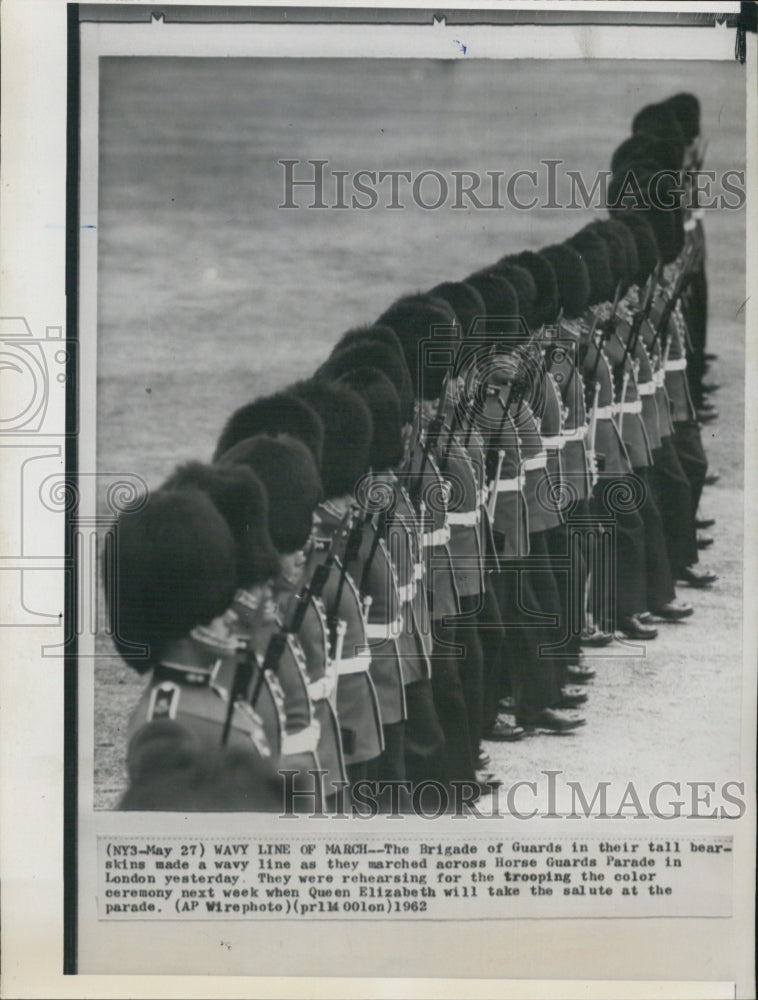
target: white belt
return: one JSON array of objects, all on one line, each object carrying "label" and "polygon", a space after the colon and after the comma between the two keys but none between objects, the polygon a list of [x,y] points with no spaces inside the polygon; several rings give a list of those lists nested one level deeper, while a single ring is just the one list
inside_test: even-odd
[{"label": "white belt", "polygon": [[513,478],[497,480],[496,491],[497,493],[506,492],[513,492],[523,490],[524,486],[524,478],[522,474]]},{"label": "white belt", "polygon": [[402,616],[398,616],[397,618],[389,622],[367,623],[365,629],[368,640],[381,640],[395,638],[402,634],[404,622]]},{"label": "white belt", "polygon": [[281,751],[282,755],[290,755],[311,752],[316,753],[318,742],[320,735],[320,726],[317,720],[314,720],[308,727],[294,734],[286,734],[282,737],[281,746]]},{"label": "white belt", "polygon": [[692,211],[692,218],[699,221],[704,219],[705,215],[705,209],[699,208]]},{"label": "white belt", "polygon": [[448,543],[450,538],[450,532],[449,525],[447,522],[444,527],[440,528],[428,533],[424,533],[423,538],[423,543],[424,547],[431,547],[444,545]]},{"label": "white belt", "polygon": [[399,599],[402,604],[408,603],[414,600],[416,592],[415,571],[414,573],[414,579],[410,582],[404,585],[398,587],[398,591]]},{"label": "white belt", "polygon": [[371,660],[370,655],[364,654],[348,658],[341,659],[338,664],[338,671],[340,676],[368,672]]},{"label": "white belt", "polygon": [[655,394],[656,388],[655,382],[651,380],[651,381],[643,383],[638,383],[638,394],[641,396],[650,396]]},{"label": "white belt", "polygon": [[616,408],[614,404],[602,407],[598,407],[595,412],[596,419],[612,419],[616,412]]},{"label": "white belt", "polygon": [[473,510],[462,512],[452,512],[448,514],[448,523],[452,526],[461,526],[474,527],[479,523],[481,512],[479,506]]},{"label": "white belt", "polygon": [[565,442],[564,435],[560,434],[555,436],[542,436],[542,442],[543,446],[548,449],[559,450],[563,449]]},{"label": "white belt", "polygon": [[333,693],[334,685],[334,678],[328,674],[326,674],[315,681],[309,682],[308,687],[309,696],[313,702],[329,699]]},{"label": "white belt", "polygon": [[683,227],[684,231],[686,232],[694,230],[696,227],[696,222],[694,218],[690,218],[684,222]]},{"label": "white belt", "polygon": [[420,562],[414,563],[414,581],[421,581],[424,576],[424,564]]},{"label": "white belt", "polygon": [[678,371],[685,370],[687,366],[687,361],[685,357],[675,359],[670,359],[665,362],[665,371]]},{"label": "white belt", "polygon": [[586,437],[589,429],[587,424],[583,425],[573,429],[565,430],[561,433],[565,441],[579,440],[584,440]]},{"label": "white belt", "polygon": [[642,410],[642,403],[640,399],[629,401],[617,404],[615,408],[616,413],[631,414],[640,414]]},{"label": "white belt", "polygon": [[523,470],[534,470],[542,468],[546,468],[547,462],[547,456],[545,452],[540,453],[523,461]]}]

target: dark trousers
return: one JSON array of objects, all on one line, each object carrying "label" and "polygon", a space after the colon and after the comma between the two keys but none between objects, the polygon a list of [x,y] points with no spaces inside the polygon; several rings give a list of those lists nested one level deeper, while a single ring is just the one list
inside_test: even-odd
[{"label": "dark trousers", "polygon": [[483,726],[483,687],[484,683],[483,662],[483,653],[479,628],[479,613],[482,606],[481,596],[461,596],[461,613],[456,623],[455,640],[463,649],[463,656],[460,667],[461,682],[465,702],[472,759],[475,763],[478,756]]},{"label": "dark trousers", "polygon": [[589,538],[595,539],[597,528],[586,500],[581,500],[576,503],[566,523],[547,530],[545,539],[548,551],[552,560],[554,576],[560,602],[561,618],[556,640],[560,657],[567,663],[577,663],[581,651],[580,636],[585,623],[585,595],[587,579],[587,544]]},{"label": "dark trousers", "polygon": [[475,767],[472,755],[466,703],[461,675],[462,652],[457,648],[455,618],[448,623],[439,620],[434,622],[434,640],[432,656],[432,677],[431,682],[435,708],[444,736],[444,741],[439,758],[438,775],[431,775],[445,783],[455,780],[464,781],[474,780]]},{"label": "dark trousers", "polygon": [[505,634],[498,605],[492,574],[487,574],[485,578],[485,589],[478,615],[479,634],[482,650],[483,672],[482,726],[484,732],[492,726],[497,719],[499,698],[510,691],[510,680],[504,667],[503,652],[505,640]]},{"label": "dark trousers", "polygon": [[683,470],[689,481],[693,511],[697,511],[701,496],[708,465],[701,439],[699,426],[696,421],[674,422],[674,444]]},{"label": "dark trousers", "polygon": [[684,472],[671,436],[662,437],[661,448],[654,451],[654,464],[650,476],[663,522],[670,564],[675,574],[698,561],[698,552],[696,538],[695,516],[689,482]]},{"label": "dark trousers", "polygon": [[602,474],[596,486],[590,504],[590,510],[598,521],[597,550],[588,558],[588,568],[591,574],[591,606],[596,624],[613,632],[619,622],[647,610],[647,576],[645,527],[640,511],[644,498],[642,485],[627,474]]},{"label": "dark trousers", "polygon": [[405,687],[406,710],[405,741],[404,749],[407,776],[429,776],[426,772],[437,766],[429,762],[439,759],[444,741],[444,734],[435,707],[431,681],[426,678],[413,682]]},{"label": "dark trousers", "polygon": [[550,645],[550,637],[539,614],[539,602],[533,587],[532,572],[528,558],[503,560],[500,571],[491,575],[504,631],[502,658],[503,665],[509,676],[515,706],[516,716],[519,721],[527,721],[545,708],[551,707],[560,698],[560,684],[555,661],[544,649]]},{"label": "dark trousers", "polygon": [[[398,782],[406,780],[405,751],[405,734],[406,722],[402,720],[396,723],[383,725],[384,750],[380,756],[368,762],[367,769],[367,778],[377,782]],[[380,812],[388,812],[398,807],[400,812],[408,812],[410,808],[410,798],[407,792],[399,788],[395,794],[389,789],[380,787],[377,792]]]},{"label": "dark trousers", "polygon": [[636,468],[634,473],[644,485],[644,497],[640,510],[645,529],[646,585],[646,609],[651,610],[658,609],[675,598],[674,578],[669,560],[665,534],[661,517],[656,501],[654,489],[649,476],[647,468]]}]

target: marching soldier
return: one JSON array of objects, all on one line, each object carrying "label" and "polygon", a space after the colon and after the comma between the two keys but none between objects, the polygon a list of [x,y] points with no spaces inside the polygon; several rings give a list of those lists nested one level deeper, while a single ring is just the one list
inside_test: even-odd
[{"label": "marching soldier", "polygon": [[369,766],[383,751],[382,715],[374,675],[383,668],[373,664],[366,627],[366,607],[362,601],[359,586],[349,569],[361,543],[362,531],[353,493],[366,470],[373,430],[370,411],[360,397],[347,386],[331,382],[312,381],[295,384],[292,391],[311,406],[321,419],[324,429],[324,444],[320,472],[324,498],[316,508],[313,544],[306,569],[307,576],[312,578],[317,566],[333,561],[322,595],[330,632],[330,654],[337,663],[337,711],[347,775],[351,785],[368,777]]},{"label": "marching soldier", "polygon": [[[282,808],[281,786],[261,720],[234,685],[236,669],[244,669],[247,652],[231,645],[221,618],[230,604],[239,581],[237,547],[230,526],[205,492],[190,488],[161,490],[146,498],[139,508],[118,517],[112,574],[106,566],[105,577],[114,641],[125,661],[140,673],[148,675],[148,683],[130,719],[127,764],[129,783],[120,808],[147,810],[272,810]],[[267,556],[262,551],[260,566],[265,573]],[[233,680],[222,684],[222,673]]]}]

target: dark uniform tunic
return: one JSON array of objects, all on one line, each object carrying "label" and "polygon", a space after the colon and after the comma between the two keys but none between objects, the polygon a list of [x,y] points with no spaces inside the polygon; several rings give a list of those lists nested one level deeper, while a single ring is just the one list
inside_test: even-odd
[{"label": "dark uniform tunic", "polygon": [[[345,571],[342,592],[338,595],[342,565],[338,556],[324,588],[322,598],[330,628],[330,640],[333,654],[341,653],[337,660],[338,677],[337,686],[337,714],[340,726],[345,764],[350,765],[360,764],[379,756],[383,748],[380,711],[375,688],[370,674],[371,658],[369,652],[363,612],[357,587],[349,573]],[[341,525],[341,516],[323,504],[317,508],[315,541],[306,568],[306,576],[311,576],[316,566],[327,559],[331,541]],[[335,649],[337,639],[333,632],[337,622],[344,622],[341,649]]]}]

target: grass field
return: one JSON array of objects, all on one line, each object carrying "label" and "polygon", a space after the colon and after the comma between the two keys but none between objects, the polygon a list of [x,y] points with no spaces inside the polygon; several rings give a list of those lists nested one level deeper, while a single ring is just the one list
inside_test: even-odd
[{"label": "grass field", "polygon": [[[180,460],[209,458],[226,417],[241,403],[312,372],[344,329],[373,320],[392,299],[407,291],[462,277],[507,252],[536,248],[571,235],[591,213],[561,210],[381,210],[282,210],[282,159],[328,159],[334,170],[537,170],[540,159],[557,158],[588,176],[609,165],[611,152],[628,134],[631,117],[641,105],[687,88],[700,96],[710,169],[720,171],[745,165],[742,68],[738,64],[611,62],[478,62],[106,59],[101,70],[97,447],[99,469],[135,472],[156,487]],[[718,590],[694,596],[698,612],[690,625],[668,627],[643,658],[607,661],[593,687],[586,729],[572,739],[534,739],[493,751],[494,768],[511,780],[554,765],[586,779],[660,780],[673,774],[701,779],[737,766],[741,623],[744,324],[744,215],[727,211],[709,213],[710,338],[719,362],[721,420],[704,437],[723,479],[706,497],[707,512],[719,517],[713,566],[722,574]],[[95,684],[95,800],[98,807],[112,808],[123,786],[124,726],[140,684],[112,655],[103,637]]]}]

